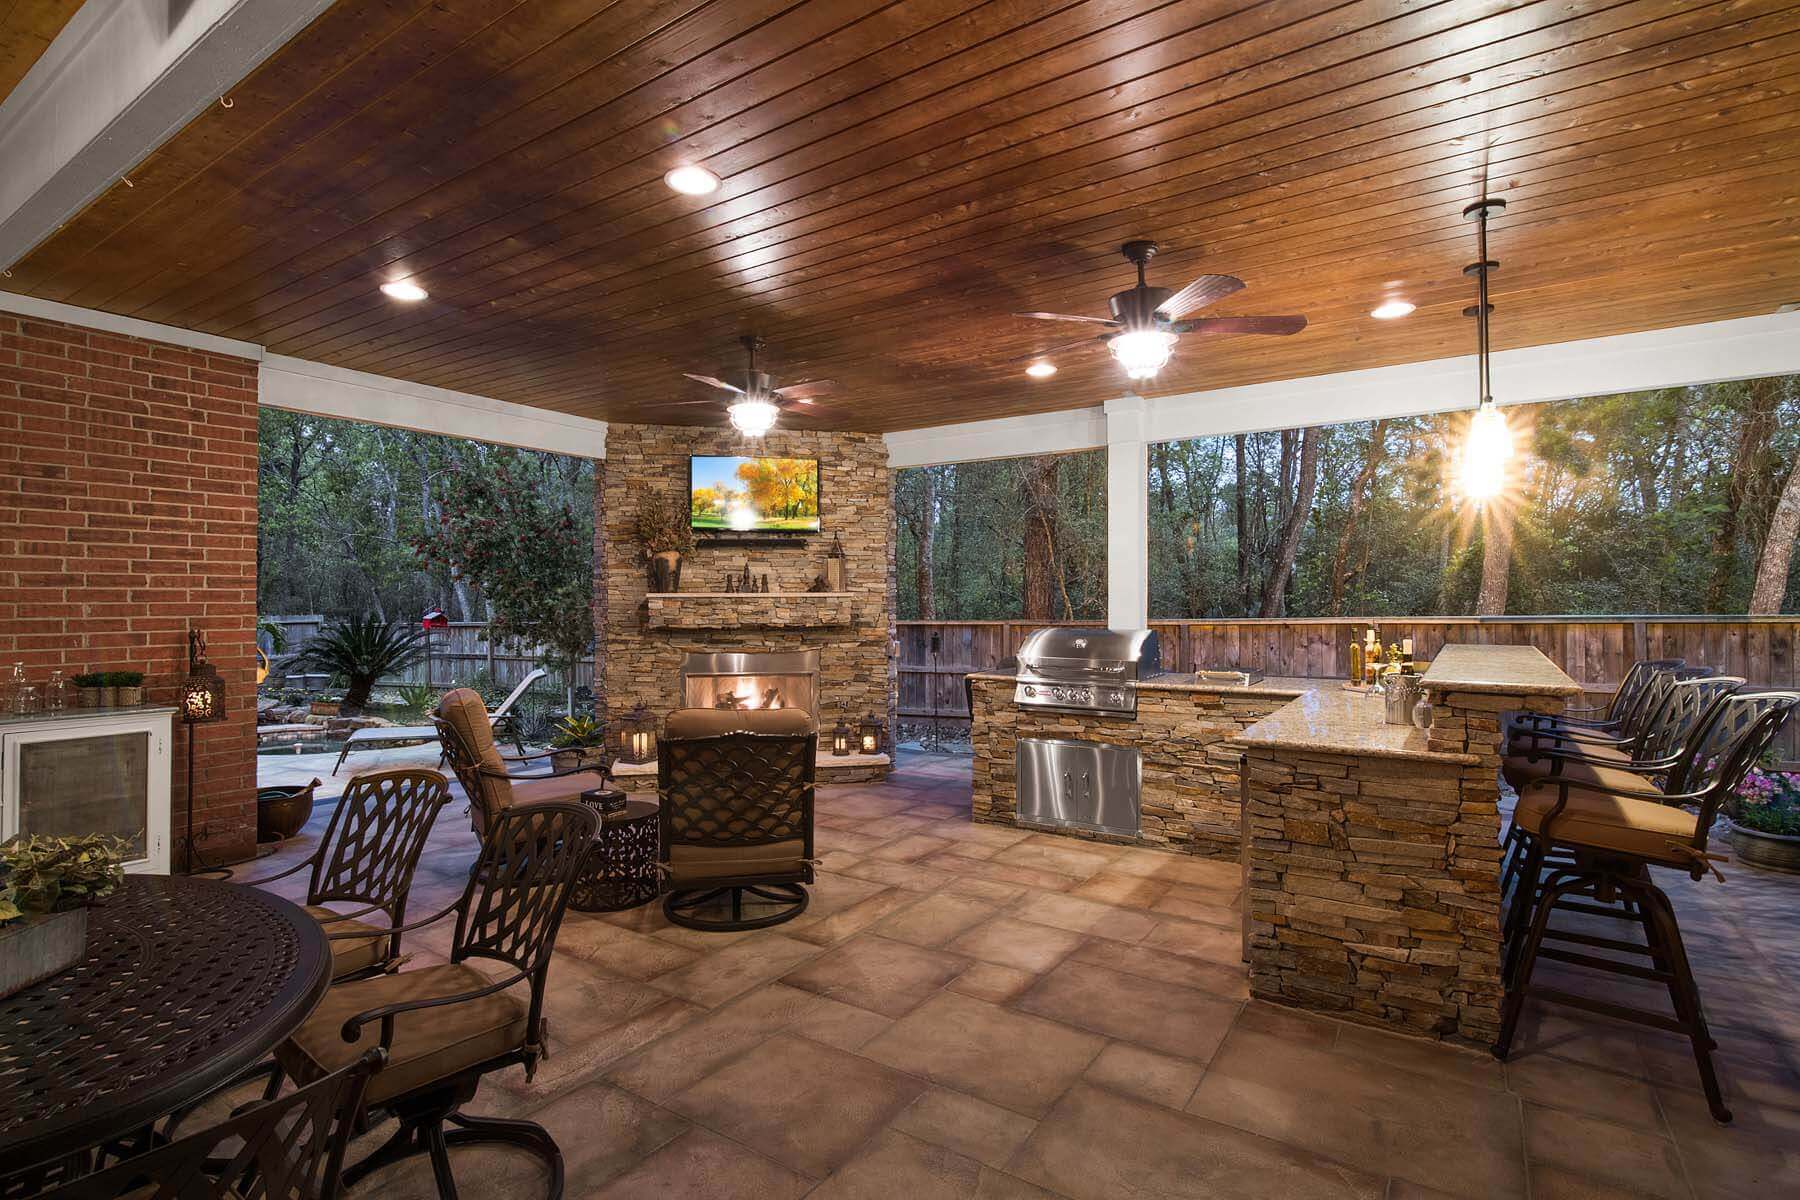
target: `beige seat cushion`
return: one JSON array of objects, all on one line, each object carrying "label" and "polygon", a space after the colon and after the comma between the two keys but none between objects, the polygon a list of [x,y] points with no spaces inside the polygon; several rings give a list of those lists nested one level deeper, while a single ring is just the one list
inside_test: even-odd
[{"label": "beige seat cushion", "polygon": [[677,886],[691,885],[724,878],[797,876],[805,871],[804,843],[800,838],[756,845],[706,847],[675,845],[670,848],[669,865],[671,883]]},{"label": "beige seat cushion", "polygon": [[576,801],[581,792],[606,786],[606,779],[599,771],[581,771],[565,775],[533,779],[515,779],[510,785],[513,803],[521,805],[557,801]]},{"label": "beige seat cushion", "polygon": [[[492,726],[485,705],[477,692],[467,688],[459,688],[446,693],[440,701],[437,711],[438,717],[452,726],[483,769],[503,775],[507,767],[495,741]],[[479,782],[487,811],[495,813],[502,811],[513,802],[511,787],[507,779],[484,773]]]},{"label": "beige seat cushion", "polygon": [[[1687,858],[1671,847],[1670,842],[1691,845],[1696,833],[1696,816],[1673,806],[1572,789],[1567,804],[1552,822],[1548,837],[1558,844],[1583,846],[1629,854],[1658,862],[1687,866]],[[1513,818],[1524,830],[1542,836],[1543,819],[1557,803],[1562,789],[1552,782],[1533,783],[1522,792]]]},{"label": "beige seat cushion", "polygon": [[[1534,760],[1522,751],[1506,755],[1502,763],[1502,774],[1516,790],[1521,789],[1530,782],[1551,775],[1555,764],[1550,758],[1540,756]],[[1617,748],[1600,746],[1562,747],[1564,753],[1579,753],[1586,757],[1616,768],[1628,769],[1632,761],[1629,752]],[[1559,773],[1568,774],[1577,770],[1592,770],[1588,765],[1563,761]]]},{"label": "beige seat cushion", "polygon": [[355,938],[333,938],[329,943],[332,955],[332,979],[338,980],[377,965],[387,958],[388,938],[377,932],[381,927],[353,918],[347,918],[327,907],[308,905],[304,910],[322,925],[328,935],[367,930],[376,935],[367,939]]},{"label": "beige seat cushion", "polygon": [[[397,1015],[389,1060],[370,1082],[366,1103],[379,1104],[522,1046],[526,1040],[527,1012],[522,985],[482,998]],[[344,1042],[341,1032],[344,1021],[356,1014],[390,1004],[470,992],[490,985],[487,977],[465,964],[444,964],[332,986],[302,1026],[276,1050],[277,1059],[286,1072],[303,1085],[346,1066],[367,1049],[380,1044],[380,1021],[364,1025],[357,1043]]]}]

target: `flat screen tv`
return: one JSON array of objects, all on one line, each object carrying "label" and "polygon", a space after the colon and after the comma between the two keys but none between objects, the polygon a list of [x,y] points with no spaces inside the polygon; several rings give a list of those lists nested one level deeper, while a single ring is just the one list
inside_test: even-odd
[{"label": "flat screen tv", "polygon": [[803,533],[820,531],[819,462],[815,459],[690,455],[690,525],[695,531],[722,533]]}]

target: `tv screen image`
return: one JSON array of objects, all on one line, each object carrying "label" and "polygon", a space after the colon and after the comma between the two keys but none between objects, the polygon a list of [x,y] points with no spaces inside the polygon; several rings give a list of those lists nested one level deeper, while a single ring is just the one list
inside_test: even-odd
[{"label": "tv screen image", "polygon": [[819,460],[769,457],[712,456],[690,456],[690,525],[697,531],[745,532],[819,532]]}]

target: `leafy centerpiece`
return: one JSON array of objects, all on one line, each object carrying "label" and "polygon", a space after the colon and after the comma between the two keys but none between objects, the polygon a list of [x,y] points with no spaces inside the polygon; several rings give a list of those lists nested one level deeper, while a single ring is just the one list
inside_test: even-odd
[{"label": "leafy centerpiece", "polygon": [[679,592],[682,556],[693,548],[694,540],[687,513],[668,497],[659,493],[651,493],[640,498],[631,526],[633,540],[638,544],[649,569],[649,590],[656,592]]},{"label": "leafy centerpiece", "polygon": [[20,835],[0,844],[0,998],[69,968],[85,954],[88,906],[114,892],[124,880],[123,865],[130,844],[122,838],[96,834],[74,837]]}]

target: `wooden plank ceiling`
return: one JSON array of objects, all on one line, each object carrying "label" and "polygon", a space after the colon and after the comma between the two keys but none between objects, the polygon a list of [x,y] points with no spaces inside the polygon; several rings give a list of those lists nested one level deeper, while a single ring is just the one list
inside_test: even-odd
[{"label": "wooden plank ceiling", "polygon": [[[1083,331],[1008,316],[1021,308],[1098,314],[1131,274],[1116,248],[1132,236],[1161,241],[1151,280],[1176,287],[1203,270],[1239,274],[1250,286],[1208,314],[1305,313],[1313,323],[1298,337],[1187,338],[1148,395],[1467,354],[1473,232],[1459,211],[1485,189],[1510,203],[1493,228],[1497,345],[1504,348],[1765,313],[1800,294],[1796,161],[1800,154],[1800,5],[1779,0],[1446,0],[1432,2],[1147,0],[587,0],[344,0],[167,144],[21,263],[6,286],[63,301],[261,342],[273,351],[612,420],[719,421],[715,408],[665,406],[709,394],[678,374],[737,364],[739,334],[762,333],[781,377],[836,377],[845,394],[796,422],[880,431],[1094,404],[1125,391],[1122,375],[1097,345],[1058,353],[1056,377],[1035,383],[1021,373],[1028,358]],[[681,162],[704,162],[726,182],[702,200],[671,193],[660,177]],[[407,307],[376,294],[377,283],[405,275],[429,288],[430,300]],[[1391,294],[1420,305],[1412,318],[1380,323],[1366,314]]]},{"label": "wooden plank ceiling", "polygon": [[0,0],[0,102],[4,100],[42,55],[67,22],[81,6],[82,0]]}]

